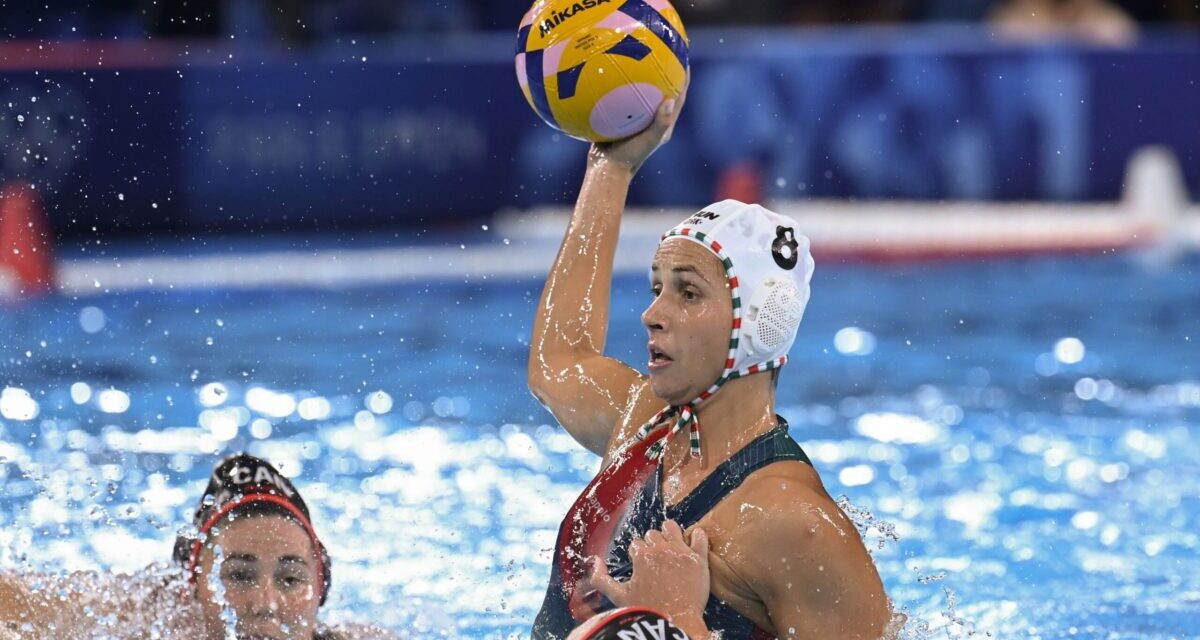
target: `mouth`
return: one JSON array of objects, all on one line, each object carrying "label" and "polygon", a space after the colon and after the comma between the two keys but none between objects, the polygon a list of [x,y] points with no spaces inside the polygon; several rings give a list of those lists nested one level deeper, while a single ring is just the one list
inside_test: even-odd
[{"label": "mouth", "polygon": [[247,629],[239,630],[236,636],[238,640],[281,640],[282,634],[266,630],[260,628],[252,630]]},{"label": "mouth", "polygon": [[673,359],[654,343],[648,344],[649,357],[648,367],[651,373],[660,371],[672,363]]}]

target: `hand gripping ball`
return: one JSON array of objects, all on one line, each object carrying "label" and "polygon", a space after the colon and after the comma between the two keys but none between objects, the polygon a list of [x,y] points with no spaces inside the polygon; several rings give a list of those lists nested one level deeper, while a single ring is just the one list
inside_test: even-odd
[{"label": "hand gripping ball", "polygon": [[551,126],[575,138],[597,142],[611,141],[629,137],[649,126],[660,103],[678,96],[685,85],[688,65],[688,40],[678,13],[667,0],[537,0],[521,21],[515,57],[518,80],[524,95],[536,113]]}]

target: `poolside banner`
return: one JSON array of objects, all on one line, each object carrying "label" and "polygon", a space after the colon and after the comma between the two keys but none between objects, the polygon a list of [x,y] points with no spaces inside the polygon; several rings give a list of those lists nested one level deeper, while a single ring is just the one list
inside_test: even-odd
[{"label": "poolside banner", "polygon": [[[263,229],[336,229],[388,225],[445,226],[483,217],[507,207],[570,202],[582,173],[584,146],[539,123],[523,102],[510,62],[510,37],[465,37],[453,43],[326,50],[287,55],[225,51],[156,51],[154,56],[121,55],[120,48],[14,55],[11,43],[0,56],[0,178],[29,180],[41,189],[53,224],[60,233],[75,235],[191,230],[233,232]],[[1194,198],[1200,192],[1200,42],[1170,35],[1149,35],[1130,48],[1103,48],[1069,44],[1019,45],[959,30],[696,33],[693,38],[695,65],[687,109],[673,141],[651,159],[630,196],[635,205],[701,205],[732,187],[765,198],[827,197],[1079,201],[1119,197],[1126,162],[1136,148],[1166,144],[1179,157]]]}]

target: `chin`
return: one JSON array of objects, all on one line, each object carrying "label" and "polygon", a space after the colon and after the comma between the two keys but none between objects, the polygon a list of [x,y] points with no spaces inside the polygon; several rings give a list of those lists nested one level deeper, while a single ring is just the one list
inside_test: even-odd
[{"label": "chin", "polygon": [[236,636],[238,640],[284,640],[293,636],[276,629],[257,629],[255,630],[238,630]]},{"label": "chin", "polygon": [[687,388],[681,388],[681,385],[677,383],[673,384],[670,381],[661,379],[661,377],[652,375],[650,378],[650,386],[655,395],[669,404],[675,406],[683,404],[695,398],[700,392],[691,393]]}]

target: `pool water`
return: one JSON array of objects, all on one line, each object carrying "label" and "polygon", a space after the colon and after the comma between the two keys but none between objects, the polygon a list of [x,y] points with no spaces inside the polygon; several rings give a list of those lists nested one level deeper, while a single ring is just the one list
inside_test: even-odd
[{"label": "pool water", "polygon": [[[335,581],[327,618],[376,622],[423,637],[503,638],[526,635],[544,590],[554,533],[568,505],[597,469],[598,461],[567,438],[524,387],[525,357],[539,280],[474,284],[447,282],[338,290],[132,293],[7,305],[0,322],[0,568],[132,570],[167,557],[217,457],[242,448],[267,456],[296,478],[333,557]],[[1200,443],[1190,434],[1200,423],[1200,257],[1157,268],[1123,255],[889,266],[819,265],[807,317],[780,383],[780,408],[828,486],[860,523],[892,598],[909,615],[907,637],[1178,638],[1200,634]],[[642,279],[619,277],[614,287],[610,353],[643,367],[645,335],[637,320],[650,295]]]}]

